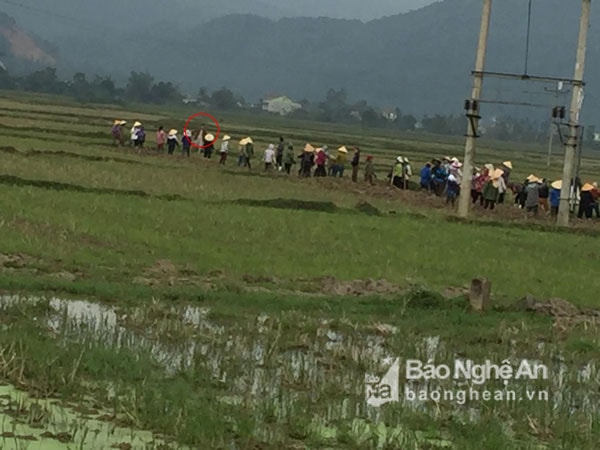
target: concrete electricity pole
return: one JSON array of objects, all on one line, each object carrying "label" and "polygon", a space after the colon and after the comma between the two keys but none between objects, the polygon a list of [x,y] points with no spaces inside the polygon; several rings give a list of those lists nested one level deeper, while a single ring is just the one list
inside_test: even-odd
[{"label": "concrete electricity pole", "polygon": [[459,216],[464,218],[468,216],[470,205],[470,196],[473,162],[475,151],[479,120],[478,113],[478,105],[483,84],[483,76],[487,46],[491,14],[492,0],[484,0],[476,60],[472,92],[468,112],[469,120],[466,137],[465,151],[463,171],[463,179],[461,185],[461,194],[459,198],[459,203],[458,212]]},{"label": "concrete electricity pole", "polygon": [[574,176],[574,157],[578,146],[579,128],[579,118],[583,100],[583,79],[585,63],[587,39],[590,18],[591,0],[582,0],[582,7],[576,60],[573,83],[572,99],[569,114],[569,134],[567,143],[565,145],[565,156],[562,180],[562,185],[557,223],[558,226],[566,227],[569,225],[571,192],[576,193],[574,184],[572,192],[571,189],[571,182]]}]

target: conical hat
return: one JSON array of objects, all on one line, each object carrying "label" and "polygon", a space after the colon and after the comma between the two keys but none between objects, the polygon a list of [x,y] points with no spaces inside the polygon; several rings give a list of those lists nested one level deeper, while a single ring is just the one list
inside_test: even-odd
[{"label": "conical hat", "polygon": [[311,144],[307,143],[305,146],[304,151],[310,153],[314,152],[315,150],[315,149]]},{"label": "conical hat", "polygon": [[531,174],[525,179],[528,181],[533,182],[539,179],[533,174]]},{"label": "conical hat", "polygon": [[232,138],[228,135],[225,135],[222,139],[222,141],[227,141],[231,139]]},{"label": "conical hat", "polygon": [[551,185],[552,188],[557,189],[562,189],[562,180],[555,180]]},{"label": "conical hat", "polygon": [[584,192],[588,192],[593,190],[594,188],[594,186],[593,185],[589,183],[585,183],[581,188],[581,191]]},{"label": "conical hat", "polygon": [[214,135],[213,135],[209,133],[210,134],[205,135],[204,140],[207,141],[214,141]]},{"label": "conical hat", "polygon": [[493,165],[494,164],[485,164],[484,166],[491,174],[495,169]]},{"label": "conical hat", "polygon": [[126,125],[127,123],[127,121],[125,120],[121,120],[119,124],[122,126]]},{"label": "conical hat", "polygon": [[175,129],[171,129],[168,134],[170,136],[175,136],[177,134],[177,130]]},{"label": "conical hat", "polygon": [[247,137],[246,140],[247,140],[247,144],[253,144],[253,141],[251,137]]},{"label": "conical hat", "polygon": [[121,123],[122,122],[118,119],[117,118],[114,122],[115,127],[116,125],[120,125]]},{"label": "conical hat", "polygon": [[138,121],[136,121],[133,125],[133,127],[138,127],[142,126],[142,123]]},{"label": "conical hat", "polygon": [[404,158],[402,156],[398,156],[396,159],[396,160],[398,163],[402,163],[404,162]]},{"label": "conical hat", "polygon": [[513,168],[512,162],[510,161],[506,161],[502,163],[502,165],[512,170]]},{"label": "conical hat", "polygon": [[248,144],[248,138],[244,138],[239,141],[239,145],[244,146]]},{"label": "conical hat", "polygon": [[345,146],[341,146],[343,147],[338,148],[338,152],[347,154],[348,152],[347,148]]}]

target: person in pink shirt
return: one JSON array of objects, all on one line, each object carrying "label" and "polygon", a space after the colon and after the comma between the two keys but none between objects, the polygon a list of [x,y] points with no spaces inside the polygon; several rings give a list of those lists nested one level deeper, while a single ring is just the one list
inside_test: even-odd
[{"label": "person in pink shirt", "polygon": [[315,161],[317,167],[315,170],[314,176],[317,177],[326,177],[327,175],[325,168],[325,165],[327,160],[327,156],[325,152],[322,148],[320,148],[316,151],[318,152]]},{"label": "person in pink shirt", "polygon": [[157,148],[158,152],[162,152],[166,143],[166,141],[167,137],[162,125],[160,126],[156,134],[156,138]]}]

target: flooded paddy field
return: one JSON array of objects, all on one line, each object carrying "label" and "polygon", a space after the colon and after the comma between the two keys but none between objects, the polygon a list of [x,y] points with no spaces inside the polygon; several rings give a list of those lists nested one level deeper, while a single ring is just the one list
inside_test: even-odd
[{"label": "flooded paddy field", "polygon": [[[560,448],[561,442],[569,442],[569,448],[590,448],[597,441],[598,393],[600,381],[593,357],[598,344],[596,329],[588,323],[570,330],[570,336],[561,336],[547,317],[518,321],[513,313],[495,313],[489,318],[476,317],[450,301],[445,312],[406,307],[402,320],[362,322],[304,315],[296,311],[238,317],[235,321],[212,312],[211,308],[154,301],[139,307],[118,307],[80,300],[21,296],[1,297],[0,378],[0,443],[3,448],[55,449],[80,448],[332,448],[472,448],[479,441],[487,448]],[[407,380],[403,369],[399,371],[399,400],[372,407],[367,400],[367,374],[383,376],[397,357],[401,367],[410,359],[450,365],[467,353],[473,361],[518,362],[523,359],[549,367],[546,379],[488,380],[484,386],[471,381],[449,379]],[[456,393],[483,389],[493,392],[515,392],[518,398],[498,400],[460,399]],[[430,315],[430,325],[431,334],[414,324],[414,317]],[[406,392],[442,392],[441,397],[413,398]],[[446,324],[463,321],[462,332],[449,332]]]}]

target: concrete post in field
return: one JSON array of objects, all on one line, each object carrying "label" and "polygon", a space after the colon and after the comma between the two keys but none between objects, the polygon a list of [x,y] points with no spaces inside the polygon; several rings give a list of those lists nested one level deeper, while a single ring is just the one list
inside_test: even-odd
[{"label": "concrete post in field", "polygon": [[491,283],[486,279],[482,278],[479,278],[472,280],[471,285],[469,296],[469,301],[472,309],[476,311],[485,311],[491,308],[491,303],[490,297],[491,291]]},{"label": "concrete post in field", "polygon": [[[483,76],[487,46],[491,14],[492,0],[484,0],[481,21],[481,25],[478,44],[471,100],[471,104],[469,113],[473,116],[477,116],[477,104],[480,98],[483,84]],[[478,117],[470,117],[467,129],[463,170],[463,179],[461,185],[461,193],[459,200],[458,213],[460,217],[467,217],[469,213],[472,172],[479,120]]]},{"label": "concrete post in field", "polygon": [[575,189],[571,190],[571,182],[574,177],[574,162],[576,150],[578,146],[579,128],[580,113],[583,101],[583,79],[586,55],[587,37],[590,18],[591,0],[582,0],[582,7],[578,43],[573,83],[572,99],[569,114],[569,134],[567,142],[565,145],[565,156],[562,180],[562,188],[560,198],[560,203],[557,221],[557,225],[565,227],[569,226],[570,210],[570,202],[573,194],[575,196]]}]

